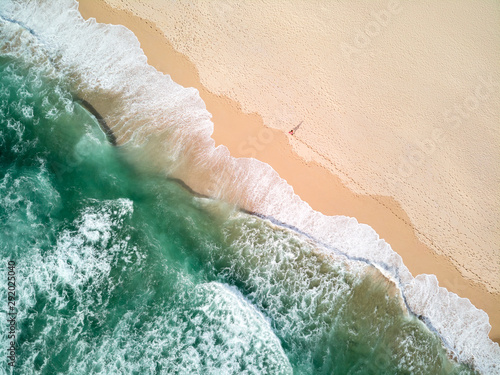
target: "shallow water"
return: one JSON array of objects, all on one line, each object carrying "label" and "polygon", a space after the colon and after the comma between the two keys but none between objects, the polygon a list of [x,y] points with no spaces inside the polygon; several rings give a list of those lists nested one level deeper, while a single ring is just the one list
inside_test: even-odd
[{"label": "shallow water", "polygon": [[[398,284],[385,278],[368,259],[353,260],[344,248],[334,249],[303,233],[235,209],[231,204],[196,196],[156,168],[146,168],[152,150],[130,145],[130,138],[140,145],[140,135],[126,136],[130,125],[119,112],[134,101],[127,94],[103,91],[97,94],[113,103],[121,103],[104,115],[122,146],[112,147],[94,116],[79,104],[77,97],[95,94],[83,83],[88,76],[77,74],[79,68],[68,63],[54,40],[27,31],[26,19],[21,25],[6,17],[1,21],[0,98],[0,256],[5,276],[8,262],[16,261],[16,366],[9,366],[5,355],[0,358],[0,373],[31,374],[153,373],[206,374],[410,374],[474,374],[469,364],[450,359],[453,350],[433,328],[409,312]],[[1,278],[0,320],[7,321],[7,279]],[[164,157],[177,167],[185,146],[179,145]],[[178,101],[189,100],[189,95],[175,86],[172,90]],[[169,136],[182,140],[174,131],[161,130],[161,141]],[[183,116],[173,116],[168,123],[183,122]],[[4,338],[0,345],[5,354],[9,344]],[[28,19],[38,24],[33,8]],[[1,11],[15,13],[6,6]]]}]

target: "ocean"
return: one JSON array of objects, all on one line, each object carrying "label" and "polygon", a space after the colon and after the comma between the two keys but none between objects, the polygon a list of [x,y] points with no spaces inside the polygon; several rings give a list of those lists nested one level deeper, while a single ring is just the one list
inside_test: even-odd
[{"label": "ocean", "polygon": [[432,274],[413,278],[396,253],[369,227],[347,217],[326,217],[311,210],[269,166],[252,159],[233,159],[224,147],[214,147],[211,118],[195,89],[183,87],[148,65],[134,35],[125,28],[83,21],[74,1],[0,1],[0,264],[1,374],[500,374],[500,348],[488,338],[488,316],[467,301],[439,287]]}]

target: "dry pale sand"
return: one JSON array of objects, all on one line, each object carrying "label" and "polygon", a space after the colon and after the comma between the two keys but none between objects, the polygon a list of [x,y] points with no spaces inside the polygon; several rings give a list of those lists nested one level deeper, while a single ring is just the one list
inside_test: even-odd
[{"label": "dry pale sand", "polygon": [[[126,4],[130,11],[113,8],[101,0],[80,0],[80,11],[85,18],[94,17],[100,22],[125,25],[135,33],[151,64],[183,86],[197,88],[212,115],[215,128],[213,136],[217,144],[225,144],[234,156],[252,156],[271,165],[311,207],[326,214],[352,216],[374,228],[401,256],[413,275],[423,273],[436,274],[441,285],[463,297],[470,299],[475,306],[486,311],[493,327],[489,337],[500,342],[500,311],[498,242],[498,167],[500,159],[497,151],[499,106],[498,67],[491,66],[490,56],[482,56],[481,49],[473,51],[483,65],[479,73],[435,90],[429,81],[439,86],[435,72],[422,83],[411,73],[398,69],[381,73],[384,79],[401,81],[400,86],[410,86],[411,92],[385,92],[394,88],[386,82],[369,82],[370,72],[391,52],[375,44],[384,43],[382,31],[389,27],[389,21],[411,7],[411,3],[385,9],[389,4],[378,5],[389,14],[387,24],[362,49],[355,31],[351,39],[340,42],[339,47],[356,54],[353,69],[341,64],[337,68],[347,76],[341,78],[323,68],[332,63],[324,51],[310,47],[296,35],[301,52],[286,53],[280,66],[268,66],[266,60],[273,52],[264,42],[252,52],[260,59],[236,62],[230,59],[244,59],[251,52],[242,46],[259,40],[254,27],[246,22],[235,25],[230,20],[242,18],[243,8],[236,9],[232,3],[216,2],[181,7],[188,17],[202,11],[199,16],[185,22],[178,13],[174,18],[165,12],[154,12],[155,2]],[[435,106],[452,109],[463,101],[469,106],[478,106],[461,118],[471,122],[473,137],[465,145],[452,138],[457,130],[446,129]],[[221,44],[221,35],[214,39],[206,62],[198,62],[200,52],[191,50],[206,42],[198,39],[206,28],[206,39],[214,28],[225,33],[229,47]],[[372,27],[369,14],[358,13],[364,3],[353,7],[343,4],[344,15]],[[328,8],[311,15],[322,22],[315,31],[317,38],[325,38],[320,32],[331,20],[326,19]],[[450,206],[456,215],[474,214],[473,226],[469,220],[450,222],[446,215]],[[461,235],[483,237],[486,247],[468,247]],[[467,190],[471,178],[477,178],[475,187],[482,195],[479,202],[484,213],[475,210],[476,191]],[[270,38],[280,53],[278,35],[265,35],[267,24],[259,24],[260,38]],[[292,71],[292,64],[305,65],[307,79]],[[455,170],[471,162],[470,156],[476,161],[474,172]],[[280,84],[258,87],[252,81],[281,80]],[[378,177],[386,180],[386,189],[377,189],[377,182],[365,180]],[[234,45],[241,33],[249,33],[255,40],[239,40],[241,47]],[[293,139],[285,132],[302,121],[301,125]],[[302,21],[285,17],[291,31]],[[329,86],[328,80],[339,78],[341,89]],[[457,165],[453,147],[465,154]],[[266,75],[247,76],[253,69],[267,71]],[[191,34],[190,40],[178,39],[180,31]],[[213,25],[210,17],[217,17],[227,23]],[[468,155],[474,146],[481,150],[481,155]],[[473,103],[467,93],[477,93],[478,103]],[[221,62],[217,59],[219,54],[234,54]],[[356,103],[350,103],[342,95],[356,96]],[[419,155],[412,149],[415,145],[424,149]],[[483,20],[481,24],[491,28],[497,27]],[[238,28],[229,34],[225,28],[232,26]],[[289,80],[295,81],[300,87],[288,86]],[[301,83],[309,90],[299,94]],[[434,40],[434,51],[443,40]],[[310,74],[324,74],[324,81]],[[492,4],[485,2],[484,8],[491,11]],[[426,35],[420,35],[419,45],[424,43]],[[199,22],[199,28],[194,31],[192,22]],[[420,188],[426,188],[426,194],[419,196]],[[393,171],[387,174],[387,164],[392,165]],[[414,117],[417,113],[422,116],[416,124]],[[402,48],[397,39],[392,41],[398,48]],[[164,26],[170,22],[172,26],[175,32]],[[373,127],[372,131],[363,132],[364,127]],[[297,9],[306,14],[311,9]],[[449,79],[459,79],[450,72]],[[424,217],[414,218],[424,210]],[[349,161],[337,156],[341,152]],[[263,11],[262,18],[271,22]],[[172,45],[190,56],[179,53]],[[349,120],[354,129],[346,128]],[[385,195],[366,194],[376,191]],[[352,79],[352,87],[348,87],[348,79]],[[398,165],[390,161],[404,160]],[[488,231],[480,227],[486,222]],[[232,62],[238,74],[231,70]],[[378,121],[388,122],[378,127]],[[349,144],[339,147],[339,141]],[[340,26],[347,27],[344,19]]]}]

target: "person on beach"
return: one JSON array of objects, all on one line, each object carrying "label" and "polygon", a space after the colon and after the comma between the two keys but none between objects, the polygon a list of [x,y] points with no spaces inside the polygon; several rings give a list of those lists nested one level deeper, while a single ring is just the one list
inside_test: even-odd
[{"label": "person on beach", "polygon": [[298,130],[301,125],[303,122],[302,120],[297,126],[288,132],[289,134],[293,136],[294,135],[296,130]]}]

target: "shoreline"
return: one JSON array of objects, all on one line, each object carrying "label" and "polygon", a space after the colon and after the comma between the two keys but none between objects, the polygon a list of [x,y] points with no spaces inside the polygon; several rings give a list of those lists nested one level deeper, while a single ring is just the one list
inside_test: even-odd
[{"label": "shoreline", "polygon": [[[226,97],[221,97],[210,92],[201,84],[196,66],[191,63],[188,58],[174,50],[168,41],[152,22],[140,18],[126,11],[118,10],[102,2],[82,0],[79,9],[85,19],[93,17],[99,22],[121,24],[133,31],[138,38],[150,64],[158,70],[170,75],[174,81],[185,87],[195,87],[204,101],[209,112],[213,114],[214,132],[212,136],[217,145],[224,144],[234,157],[246,156],[246,150],[251,149],[254,157],[272,166],[294,189],[297,194],[314,209],[326,215],[341,215],[355,217],[358,221],[369,225],[402,257],[405,264],[414,276],[422,273],[435,274],[442,286],[462,297],[467,298],[477,307],[487,312],[492,326],[490,338],[500,343],[500,295],[489,293],[485,286],[470,281],[464,278],[447,257],[435,253],[419,241],[407,215],[392,198],[380,196],[364,196],[353,193],[342,184],[339,178],[314,162],[309,163],[300,158],[292,149],[286,133],[266,127],[260,115],[243,113],[239,104]],[[317,181],[313,187],[308,181]]]}]

